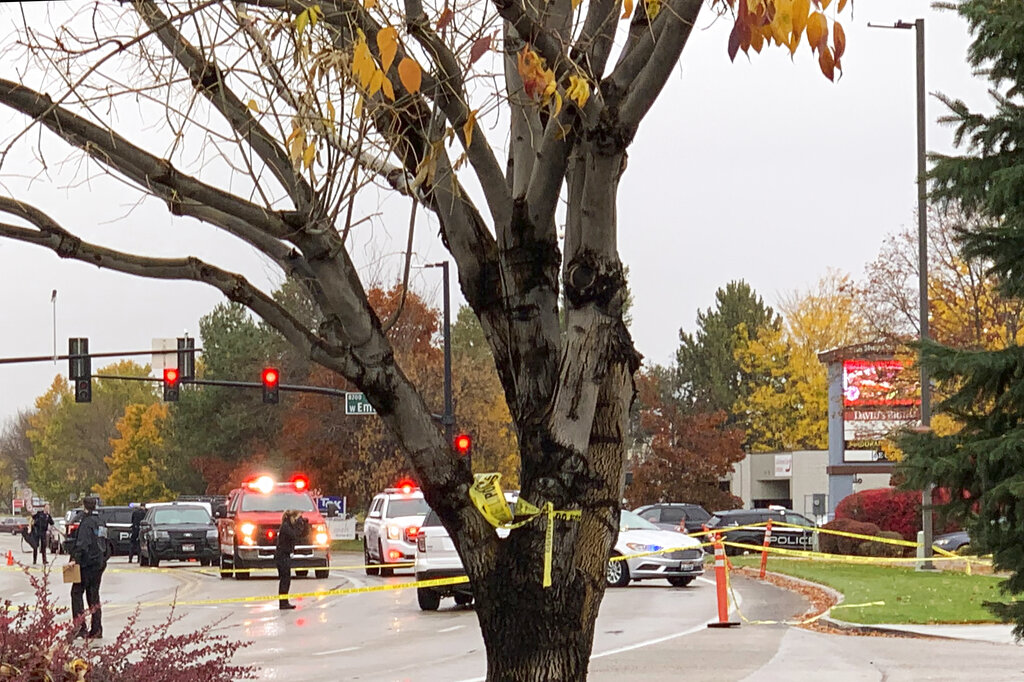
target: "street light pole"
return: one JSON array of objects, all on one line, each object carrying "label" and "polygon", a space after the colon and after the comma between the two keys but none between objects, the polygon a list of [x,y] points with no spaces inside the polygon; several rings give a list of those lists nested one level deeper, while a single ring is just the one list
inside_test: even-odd
[{"label": "street light pole", "polygon": [[446,440],[451,447],[454,440],[454,428],[455,422],[453,406],[450,326],[450,285],[449,262],[444,261],[430,264],[422,266],[427,268],[436,267],[442,268],[443,280],[443,337],[444,359],[444,410],[442,418]]},{"label": "street light pole", "polygon": [[[916,29],[916,96],[917,152],[919,292],[919,336],[922,343],[929,338],[929,306],[928,283],[927,232],[926,104],[925,81],[925,29],[923,17],[913,22],[898,21],[891,27],[898,29]],[[919,570],[934,570],[932,545],[934,534],[932,511],[934,484],[928,484],[922,492],[922,525],[923,561],[917,565]],[[921,404],[921,429],[927,431],[930,427],[930,381],[926,367],[919,357]]]},{"label": "street light pole", "polygon": [[52,289],[51,299],[53,315],[53,360],[55,366],[57,362],[57,341],[56,318],[56,309],[57,289]]}]

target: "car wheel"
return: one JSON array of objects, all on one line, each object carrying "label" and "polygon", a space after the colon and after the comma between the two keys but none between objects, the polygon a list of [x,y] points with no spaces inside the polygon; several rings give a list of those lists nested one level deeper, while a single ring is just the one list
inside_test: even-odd
[{"label": "car wheel", "polygon": [[455,603],[461,606],[465,606],[470,605],[473,601],[473,596],[472,594],[456,592],[454,596]]},{"label": "car wheel", "polygon": [[685,587],[692,583],[695,577],[683,577],[677,576],[675,577],[670,577],[667,579],[670,584],[675,587]]},{"label": "car wheel", "polygon": [[317,579],[325,579],[329,577],[330,573],[330,568],[324,568],[322,569],[316,569],[314,574]]},{"label": "car wheel", "polygon": [[[610,561],[608,563],[606,571],[606,582],[609,587],[624,587],[628,585],[630,581],[629,569],[626,560]],[[613,558],[621,555],[614,553]]]},{"label": "car wheel", "polygon": [[308,576],[308,570],[304,569],[302,570],[296,570],[296,577],[300,578],[304,578]]},{"label": "car wheel", "polygon": [[430,588],[417,588],[417,598],[420,609],[426,611],[436,611],[440,604],[441,596],[437,591]]},{"label": "car wheel", "polygon": [[[380,569],[380,576],[390,576],[394,574],[394,569],[390,567],[386,568],[382,566]],[[382,546],[378,541],[378,549],[382,564],[387,562]]]},{"label": "car wheel", "polygon": [[201,558],[199,561],[200,565],[204,567],[210,566],[212,560],[204,558]]},{"label": "car wheel", "polygon": [[232,575],[230,568],[227,563],[223,554],[220,558],[219,569],[219,574],[221,579],[229,579]]},{"label": "car wheel", "polygon": [[380,569],[372,564],[368,550],[368,547],[364,539],[364,567],[366,575],[377,575],[380,573]]}]

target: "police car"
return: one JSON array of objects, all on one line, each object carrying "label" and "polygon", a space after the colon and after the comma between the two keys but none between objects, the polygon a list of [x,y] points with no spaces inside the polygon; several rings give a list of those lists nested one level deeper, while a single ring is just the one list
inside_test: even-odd
[{"label": "police car", "polygon": [[373,497],[363,528],[363,542],[365,570],[367,575],[391,575],[395,569],[385,564],[412,562],[416,556],[416,543],[422,522],[430,509],[421,491],[410,481],[402,481],[396,487],[387,489]]},{"label": "police car", "polygon": [[[784,549],[803,550],[811,550],[816,526],[814,521],[792,510],[777,506],[761,509],[716,511],[707,524],[708,528],[714,530],[722,530],[723,539],[727,541],[760,547],[764,543],[765,527],[729,529],[756,524],[764,524],[770,519],[775,523],[781,522],[798,528],[773,525],[770,544]],[[728,545],[724,546],[727,554],[740,554],[746,550]]]}]

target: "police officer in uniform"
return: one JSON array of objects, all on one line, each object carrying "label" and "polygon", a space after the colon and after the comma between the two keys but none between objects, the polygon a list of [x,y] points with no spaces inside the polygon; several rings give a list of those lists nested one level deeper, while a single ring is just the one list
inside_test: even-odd
[{"label": "police officer in uniform", "polygon": [[92,612],[91,626],[87,631],[84,619],[76,636],[97,639],[102,637],[102,623],[99,592],[102,575],[106,566],[105,539],[105,529],[96,511],[97,499],[91,496],[83,501],[85,513],[80,523],[74,543],[70,551],[72,561],[80,565],[81,581],[73,584],[71,589],[72,613],[76,619],[84,613],[83,593]]}]

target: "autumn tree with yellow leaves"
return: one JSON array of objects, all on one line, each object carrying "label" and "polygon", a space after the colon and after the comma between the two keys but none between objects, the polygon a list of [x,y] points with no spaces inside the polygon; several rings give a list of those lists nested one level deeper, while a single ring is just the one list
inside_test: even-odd
[{"label": "autumn tree with yellow leaves", "polygon": [[[427,499],[450,531],[472,581],[491,680],[576,680],[585,678],[622,494],[628,414],[639,358],[622,318],[627,285],[618,253],[617,191],[630,144],[675,68],[705,0],[551,0],[543,5],[516,0],[486,0],[464,5],[416,0],[258,0],[97,2],[65,8],[83,14],[84,31],[27,24],[11,38],[4,56],[47,68],[20,70],[18,82],[0,79],[0,104],[23,115],[31,132],[24,144],[62,142],[127,184],[129,190],[162,201],[175,220],[192,219],[233,236],[306,288],[320,323],[312,327],[242,276],[197,258],[160,258],[89,242],[55,218],[13,196],[0,196],[0,210],[17,221],[0,223],[0,236],[48,247],[62,256],[138,276],[204,282],[255,312],[311,361],[345,378],[365,393],[417,472]],[[582,512],[580,520],[539,517],[502,540],[466,494],[472,481],[468,465],[454,455],[422,394],[401,365],[349,254],[354,233],[373,226],[377,193],[392,194],[409,212],[410,233],[421,213],[434,221],[458,271],[458,282],[487,339],[518,440],[521,496],[535,505]],[[846,38],[836,18],[846,0],[707,0],[734,25],[722,48],[734,55],[776,45],[795,53],[805,42],[828,79],[841,67]],[[123,124],[118,108],[137,102],[149,114],[144,135]],[[544,579],[545,529],[552,522],[555,535],[549,585]],[[565,291],[564,334],[559,323],[559,295]],[[488,133],[496,128],[510,134],[496,142]],[[96,167],[90,164],[66,164],[62,171]]]}]

